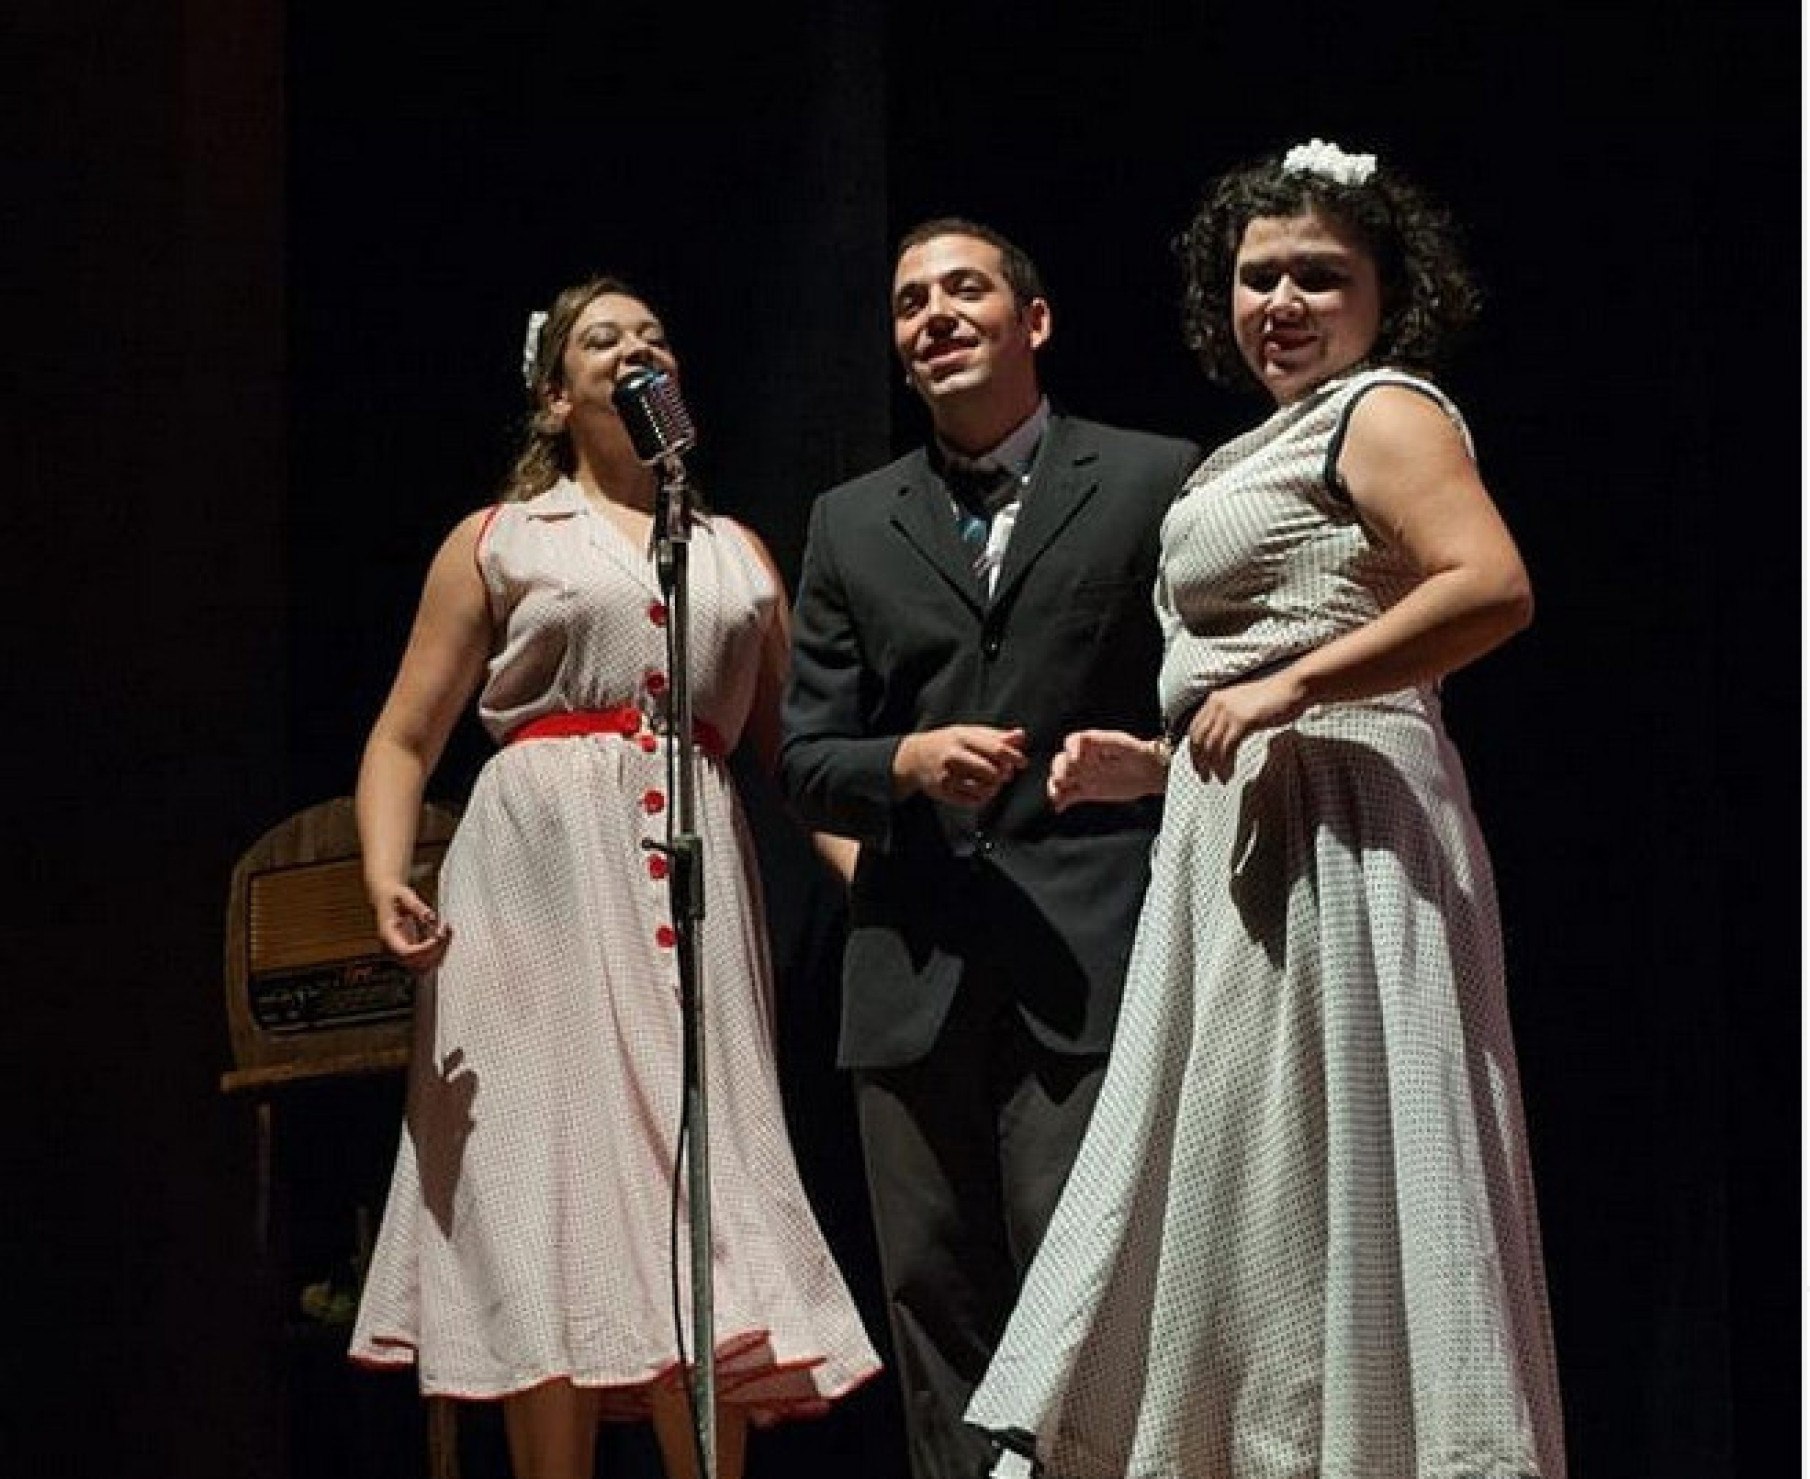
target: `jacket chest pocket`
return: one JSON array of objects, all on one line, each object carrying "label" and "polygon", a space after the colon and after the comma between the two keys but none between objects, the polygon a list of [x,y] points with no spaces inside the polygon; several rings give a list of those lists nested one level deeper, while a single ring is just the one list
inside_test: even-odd
[{"label": "jacket chest pocket", "polygon": [[1120,624],[1143,592],[1147,596],[1146,582],[1121,578],[1084,581],[1077,583],[1050,616],[1052,627],[1077,643],[1101,641]]}]

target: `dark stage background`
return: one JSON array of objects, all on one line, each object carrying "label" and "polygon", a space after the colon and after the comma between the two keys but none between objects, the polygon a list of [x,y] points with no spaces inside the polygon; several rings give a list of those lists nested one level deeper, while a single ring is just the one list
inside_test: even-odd
[{"label": "dark stage background", "polygon": [[[143,6],[20,0],[4,21],[13,121],[0,200],[9,248],[5,519],[15,720],[8,726],[6,1132],[1,1469],[193,1479],[408,1473],[421,1440],[406,1383],[343,1372],[332,1349],[276,1340],[252,1247],[251,1110],[216,1091],[228,1054],[219,970],[227,874],[240,851],[289,811],[350,790],[359,743],[388,683],[429,554],[452,521],[487,498],[511,450],[523,314],[595,267],[624,272],[664,308],[684,357],[702,475],[719,506],[756,524],[795,580],[810,497],[920,435],[890,361],[884,303],[893,235],[928,213],[975,213],[1025,241],[1044,266],[1056,313],[1048,381],[1085,414],[1214,441],[1261,409],[1205,386],[1178,341],[1169,241],[1212,172],[1315,133],[1395,158],[1466,220],[1491,307],[1450,384],[1472,417],[1487,478],[1523,543],[1540,591],[1536,629],[1449,685],[1449,710],[1499,867],[1576,1477],[1701,1479],[1775,1472],[1798,1431],[1799,32],[1794,8],[1735,4],[1351,6],[820,4],[718,17],[703,5],[436,7],[385,0],[175,0]],[[836,900],[756,786],[785,991],[785,1077],[807,1181],[877,1332],[881,1327],[844,1082],[831,1070]],[[902,1476],[891,1385],[878,1384],[827,1421],[758,1438],[750,1474]],[[306,1099],[292,1171],[314,1191],[384,1174],[395,1139],[394,1095],[382,1083]],[[468,727],[435,790],[457,800],[484,751]],[[466,1423],[467,1473],[496,1472],[495,1423]],[[645,1452],[613,1438],[617,1472],[645,1471]]]}]

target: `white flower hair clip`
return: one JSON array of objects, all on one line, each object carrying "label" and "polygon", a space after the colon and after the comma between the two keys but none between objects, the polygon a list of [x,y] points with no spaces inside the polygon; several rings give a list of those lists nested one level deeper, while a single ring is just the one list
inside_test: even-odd
[{"label": "white flower hair clip", "polygon": [[522,373],[524,382],[531,390],[535,382],[535,374],[539,355],[541,334],[548,318],[547,312],[536,310],[528,315],[522,353]]},{"label": "white flower hair clip", "polygon": [[1377,167],[1377,155],[1348,153],[1336,144],[1315,137],[1307,143],[1291,147],[1284,156],[1281,167],[1284,174],[1310,174],[1348,186],[1361,186],[1369,181]]}]

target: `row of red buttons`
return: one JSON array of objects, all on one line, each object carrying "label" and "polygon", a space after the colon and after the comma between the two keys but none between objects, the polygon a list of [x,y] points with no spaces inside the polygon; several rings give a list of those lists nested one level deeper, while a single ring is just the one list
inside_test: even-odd
[{"label": "row of red buttons", "polygon": [[[650,668],[644,675],[643,686],[650,695],[658,697],[666,691],[668,681],[665,672]],[[655,852],[648,857],[648,872],[651,880],[657,883],[665,880],[669,870],[667,858]],[[642,804],[644,812],[650,816],[659,815],[665,809],[665,797],[660,791],[651,789],[644,793]],[[646,609],[647,617],[655,627],[665,627],[668,610],[663,603],[654,600]],[[658,948],[669,949],[676,943],[676,933],[669,924],[661,924],[654,934]],[[658,748],[658,741],[652,732],[644,730],[635,737],[640,747],[649,754]]]},{"label": "row of red buttons", "polygon": [[[668,859],[660,853],[651,853],[646,862],[651,882],[660,883],[667,878],[669,871]],[[665,672],[649,669],[644,677],[644,687],[649,694],[658,697],[666,691],[668,681]],[[663,792],[651,789],[643,794],[642,809],[650,816],[658,815],[665,810],[666,801]],[[670,950],[676,943],[676,933],[670,924],[663,923],[655,931],[655,941],[658,948]],[[667,608],[662,602],[652,601],[646,608],[647,618],[656,627],[664,627],[667,620]],[[635,737],[641,748],[651,754],[659,744],[653,733],[644,730]]]},{"label": "row of red buttons", "polygon": [[[656,852],[648,854],[647,869],[650,880],[656,883],[664,882],[669,872],[669,863],[665,855]],[[641,804],[644,812],[651,817],[662,813],[666,805],[666,799],[663,793],[656,789],[648,789],[643,795]],[[670,924],[661,924],[655,932],[656,944],[663,949],[671,948],[676,940],[676,935]],[[640,738],[649,742],[643,748],[654,749],[653,736],[644,732]]]}]

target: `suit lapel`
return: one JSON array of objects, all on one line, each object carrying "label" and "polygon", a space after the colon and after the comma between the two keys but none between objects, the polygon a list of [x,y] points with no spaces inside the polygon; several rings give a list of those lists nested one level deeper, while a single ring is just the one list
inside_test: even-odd
[{"label": "suit lapel", "polygon": [[891,522],[916,552],[978,613],[984,607],[982,594],[973,572],[972,557],[959,538],[947,490],[929,464],[926,452],[920,451],[905,470],[905,479],[898,488]]},{"label": "suit lapel", "polygon": [[1098,486],[1096,449],[1068,418],[1052,416],[1003,559],[992,600],[995,605],[1008,599],[1027,571],[1092,496]]}]

